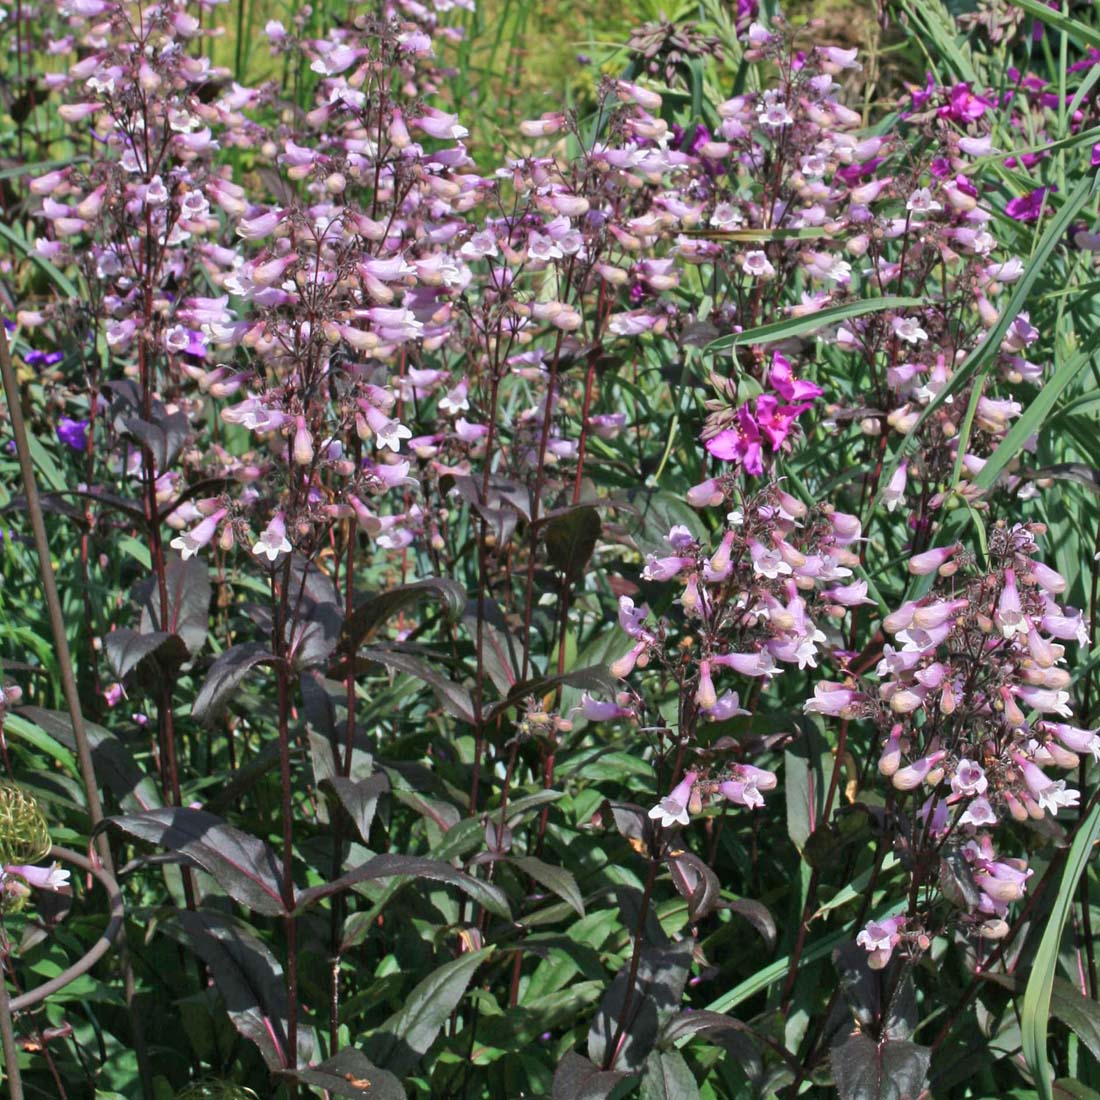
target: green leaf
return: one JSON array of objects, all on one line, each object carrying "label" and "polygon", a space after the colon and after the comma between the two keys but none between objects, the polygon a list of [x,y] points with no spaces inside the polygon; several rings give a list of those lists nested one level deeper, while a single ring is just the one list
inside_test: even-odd
[{"label": "green leaf", "polygon": [[[1070,1028],[1100,1063],[1100,1004],[1083,994],[1070,982],[1057,976],[1053,979],[1050,1005],[1052,1014]],[[1024,993],[1026,986],[1026,979],[1019,974],[983,973],[982,977],[1011,991],[1018,996]]]},{"label": "green leaf", "polygon": [[1033,962],[1023,999],[1020,1022],[1023,1054],[1034,1079],[1041,1100],[1053,1100],[1050,1065],[1047,1050],[1047,1039],[1053,987],[1063,929],[1075,896],[1078,882],[1084,872],[1094,844],[1100,835],[1100,806],[1094,806],[1087,818],[1079,825],[1076,836],[1070,848],[1057,894]]},{"label": "green leaf", "polygon": [[[94,770],[98,780],[106,785],[125,810],[139,812],[161,808],[163,804],[155,780],[141,769],[123,743],[110,732],[97,724],[85,721],[85,729],[91,751]],[[23,707],[21,714],[54,738],[72,752],[76,752],[76,740],[72,732],[72,723],[68,714],[35,707]],[[13,715],[5,718],[5,730],[14,731]]]},{"label": "green leaf", "polygon": [[510,857],[509,861],[535,881],[565,901],[575,910],[581,918],[585,915],[583,900],[574,875],[567,869],[550,864],[531,856]]},{"label": "green leaf", "polygon": [[474,704],[469,692],[465,687],[446,678],[418,657],[405,653],[379,648],[362,650],[361,656],[367,660],[380,664],[396,672],[405,674],[421,681],[432,689],[440,703],[448,713],[470,724],[475,724]]},{"label": "green leaf", "polygon": [[367,1041],[367,1052],[371,1060],[400,1077],[406,1076],[421,1056],[427,1052],[452,1012],[460,1002],[474,973],[480,965],[490,957],[495,949],[490,946],[464,955],[439,967],[413,989],[401,1010],[389,1018]]}]

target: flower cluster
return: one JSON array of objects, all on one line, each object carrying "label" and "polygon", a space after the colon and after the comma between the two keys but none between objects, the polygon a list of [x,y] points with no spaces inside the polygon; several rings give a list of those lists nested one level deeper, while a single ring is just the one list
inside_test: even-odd
[{"label": "flower cluster", "polygon": [[[900,800],[911,791],[918,799],[907,840],[913,853],[960,851],[976,889],[965,905],[982,924],[986,936],[1008,930],[1003,920],[1008,903],[1021,897],[1030,872],[1020,860],[996,858],[991,833],[1006,823],[1042,820],[1078,803],[1079,793],[1049,771],[1077,768],[1082,753],[1100,760],[1100,732],[1073,726],[1063,642],[1088,640],[1080,612],[1057,603],[1067,582],[1037,558],[1040,527],[998,525],[990,535],[988,569],[980,569],[958,543],[911,557],[910,573],[937,578],[929,594],[903,604],[882,621],[888,637],[876,670],[877,688],[850,680],[818,683],[805,711],[842,718],[872,718],[885,735],[877,768]],[[915,876],[928,871],[928,862],[918,862]]]}]

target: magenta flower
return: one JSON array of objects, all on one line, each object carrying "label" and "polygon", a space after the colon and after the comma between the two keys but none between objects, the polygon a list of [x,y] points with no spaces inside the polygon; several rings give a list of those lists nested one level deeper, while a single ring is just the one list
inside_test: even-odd
[{"label": "magenta flower", "polygon": [[1045,200],[1048,194],[1058,189],[1054,187],[1040,187],[1023,196],[1012,199],[1006,204],[1005,213],[1010,217],[1020,222],[1029,223],[1037,221],[1043,212]]},{"label": "magenta flower", "polygon": [[726,461],[739,461],[747,473],[757,476],[763,473],[762,453],[759,427],[747,405],[743,405],[737,411],[737,426],[720,432],[705,443],[706,450],[716,458]]}]

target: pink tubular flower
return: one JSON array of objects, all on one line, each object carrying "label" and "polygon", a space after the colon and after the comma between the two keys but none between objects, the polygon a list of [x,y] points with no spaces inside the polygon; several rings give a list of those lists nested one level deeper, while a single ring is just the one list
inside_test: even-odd
[{"label": "pink tubular flower", "polygon": [[935,572],[950,560],[953,555],[960,549],[959,543],[951,546],[935,548],[914,556],[910,560],[908,564],[908,571],[915,575],[925,575]]},{"label": "pink tubular flower", "polygon": [[692,789],[698,776],[697,772],[689,771],[671,792],[649,810],[648,815],[653,820],[659,820],[662,827],[668,828],[675,824],[686,826],[689,822],[688,806],[691,799]]},{"label": "pink tubular flower", "polygon": [[610,673],[617,678],[624,679],[632,672],[638,660],[645,651],[649,643],[644,639],[638,642],[625,654],[609,666]]},{"label": "pink tubular flower", "polygon": [[22,893],[26,889],[9,880],[9,876],[16,876],[35,888],[56,891],[66,888],[69,884],[70,872],[60,868],[56,862],[47,867],[28,865],[5,865],[0,876],[4,889],[17,893]]},{"label": "pink tubular flower", "polygon": [[999,598],[995,618],[1003,636],[1008,639],[1018,634],[1028,634],[1029,621],[1023,613],[1013,569],[1006,569],[1004,573],[1004,585]]},{"label": "pink tubular flower", "polygon": [[285,523],[281,513],[276,513],[251,549],[255,556],[266,556],[270,562],[274,562],[281,553],[290,552],[292,547],[286,536]]},{"label": "pink tubular flower", "polygon": [[895,789],[904,790],[914,789],[926,781],[936,765],[946,756],[946,751],[938,750],[897,771],[890,779]]},{"label": "pink tubular flower", "polygon": [[772,790],[777,786],[777,778],[772,772],[749,765],[739,764],[732,768],[732,778],[719,784],[718,791],[729,801],[754,809],[764,806],[764,798],[760,792]]},{"label": "pink tubular flower", "polygon": [[217,510],[189,531],[180,534],[169,543],[171,547],[178,550],[185,561],[194,556],[212,540],[222,519],[228,513],[225,508]]},{"label": "pink tubular flower", "polygon": [[892,777],[899,770],[901,759],[901,736],[903,727],[899,724],[895,724],[892,728],[885,744],[878,763],[879,773],[885,777]]},{"label": "pink tubular flower", "polygon": [[857,945],[867,950],[869,954],[868,965],[873,969],[882,969],[887,965],[894,949],[900,940],[900,932],[906,922],[905,916],[897,916],[878,921],[870,921],[859,933],[856,938]]},{"label": "pink tubular flower", "polygon": [[1090,753],[1096,761],[1100,762],[1100,730],[1087,730],[1061,723],[1044,723],[1044,728],[1052,733],[1064,745],[1075,753]]},{"label": "pink tubular flower", "polygon": [[579,708],[586,720],[594,722],[609,721],[625,717],[630,717],[634,714],[629,708],[621,706],[616,702],[605,702],[593,699],[588,692],[583,692],[581,698],[581,703]]},{"label": "pink tubular flower", "polygon": [[711,677],[710,660],[701,660],[699,666],[699,676],[695,699],[696,704],[700,709],[705,711],[714,707],[717,702],[717,694]]},{"label": "pink tubular flower", "polygon": [[814,685],[814,698],[804,703],[803,707],[804,713],[817,713],[834,717],[847,718],[854,718],[859,716],[868,702],[868,697],[863,693],[844,684],[824,681],[820,681]]},{"label": "pink tubular flower", "polygon": [[821,594],[823,598],[845,607],[852,607],[862,605],[875,605],[876,601],[867,597],[868,586],[866,581],[857,581],[847,585],[842,585],[829,589],[823,590]]},{"label": "pink tubular flower", "polygon": [[1012,758],[1019,767],[1026,786],[1037,801],[1040,807],[1056,816],[1058,808],[1077,806],[1080,797],[1078,791],[1067,788],[1064,780],[1053,781],[1037,766],[1018,753],[1013,753]]},{"label": "pink tubular flower", "polygon": [[687,503],[695,508],[714,507],[720,505],[725,497],[718,478],[710,478],[689,489],[686,495]]}]

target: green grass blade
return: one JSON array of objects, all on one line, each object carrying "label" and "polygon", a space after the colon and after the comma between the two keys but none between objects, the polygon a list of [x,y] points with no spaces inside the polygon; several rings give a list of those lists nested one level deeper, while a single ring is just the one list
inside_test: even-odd
[{"label": "green grass blade", "polygon": [[6,239],[31,261],[39,266],[46,274],[68,298],[75,299],[79,297],[76,288],[70,279],[54,265],[50,261],[39,255],[27,241],[21,238],[7,226],[0,222],[0,236]]},{"label": "green grass blade", "polygon": [[1100,834],[1100,806],[1094,806],[1088,817],[1080,826],[1069,853],[1057,895],[1032,966],[1022,1003],[1020,1023],[1023,1055],[1035,1080],[1035,1086],[1040,1100],[1053,1100],[1051,1073],[1047,1049],[1047,1033],[1053,984],[1063,929],[1081,876],[1085,871],[1093,846]]},{"label": "green grass blade", "polygon": [[1040,0],[1011,0],[1015,6],[1025,11],[1041,22],[1063,33],[1073,41],[1082,46],[1100,47],[1100,32],[1078,20],[1070,18],[1058,11],[1050,8]]},{"label": "green grass blade", "polygon": [[886,296],[879,298],[861,300],[823,309],[805,316],[770,323],[738,333],[723,336],[707,345],[706,351],[721,351],[745,344],[766,344],[805,334],[848,319],[879,311],[920,307],[928,304],[924,298]]},{"label": "green grass blade", "polygon": [[1038,395],[1013,425],[974,480],[976,485],[987,491],[993,484],[1001,470],[1019,453],[1027,439],[1041,429],[1059,397],[1075,381],[1079,374],[1087,365],[1093,353],[1091,348],[1087,351],[1079,351],[1059,366],[1052,377],[1040,390]]}]

